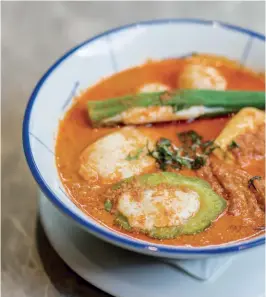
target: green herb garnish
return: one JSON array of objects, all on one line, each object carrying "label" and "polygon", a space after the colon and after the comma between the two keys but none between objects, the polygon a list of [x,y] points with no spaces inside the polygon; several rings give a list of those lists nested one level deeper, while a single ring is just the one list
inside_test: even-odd
[{"label": "green herb garnish", "polygon": [[219,147],[220,146],[215,145],[214,142],[215,141],[209,140],[211,141],[207,141],[201,144],[201,148],[202,148],[204,154],[206,155],[210,155],[215,149]]},{"label": "green herb garnish", "polygon": [[192,164],[190,163],[194,160],[187,157],[183,157],[177,156],[176,157],[175,159],[178,165],[178,169],[179,168],[183,166],[186,167],[190,169],[192,169]]},{"label": "green herb garnish", "polygon": [[112,202],[108,199],[107,199],[104,204],[104,207],[107,212],[110,212],[112,208]]},{"label": "green herb garnish", "polygon": [[191,169],[195,170],[199,169],[205,165],[206,163],[206,157],[204,156],[197,156],[191,164]]},{"label": "green herb garnish", "polygon": [[200,168],[206,164],[207,157],[214,151],[217,147],[212,140],[204,142],[202,141],[202,137],[196,132],[192,130],[187,131],[176,134],[183,146],[178,147],[174,146],[170,140],[162,137],[159,141],[157,141],[155,149],[152,151],[148,151],[148,154],[154,158],[155,158],[161,170],[166,170],[169,166],[177,170],[179,170],[184,167],[190,169],[196,170]]},{"label": "green herb garnish", "polygon": [[201,147],[205,150],[213,146],[214,145],[214,141],[212,140],[208,140],[210,141],[207,141],[201,144]]},{"label": "green herb garnish", "polygon": [[254,187],[255,190],[257,190],[255,185],[254,184],[255,180],[260,180],[263,178],[260,176],[255,176],[251,178],[248,182],[248,186],[250,189],[251,186]]},{"label": "green herb garnish", "polygon": [[239,145],[233,140],[229,146],[229,149],[232,150],[236,148],[239,148]]},{"label": "green herb garnish", "polygon": [[158,163],[161,170],[166,170],[168,164],[172,164],[174,159],[174,153],[170,139],[162,138],[158,141],[157,141],[155,150],[151,151],[149,151],[149,155],[156,159],[157,163]]},{"label": "green herb garnish", "polygon": [[143,151],[143,148],[139,148],[135,154],[136,155],[133,155],[129,154],[126,158],[127,161],[130,161],[139,159],[140,155]]},{"label": "green herb garnish", "polygon": [[187,145],[199,144],[198,145],[201,143],[202,137],[196,132],[192,130],[190,130],[188,131],[182,132],[177,134],[178,137],[181,142]]},{"label": "green herb garnish", "polygon": [[201,136],[196,132],[192,130],[184,132],[180,133],[177,134],[177,135],[179,139],[187,148],[188,149],[194,151],[192,152],[196,152],[198,150],[203,151],[201,152],[205,155],[210,155],[218,146],[214,144],[214,142],[215,141],[211,140],[204,142],[202,142],[202,136]]},{"label": "green herb garnish", "polygon": [[171,145],[171,141],[168,139],[164,138],[160,138],[160,141],[159,139],[158,144],[161,146],[165,146],[170,147]]}]

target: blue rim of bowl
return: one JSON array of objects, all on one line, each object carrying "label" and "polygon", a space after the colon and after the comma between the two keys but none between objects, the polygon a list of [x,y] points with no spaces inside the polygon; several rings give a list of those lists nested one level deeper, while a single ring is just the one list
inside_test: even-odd
[{"label": "blue rim of bowl", "polygon": [[179,247],[156,244],[149,244],[148,242],[136,241],[135,239],[128,237],[119,235],[107,229],[103,229],[96,225],[87,221],[75,213],[61,201],[57,197],[46,183],[41,174],[36,164],[31,150],[29,128],[31,113],[34,103],[41,88],[49,76],[63,61],[80,48],[96,40],[108,35],[139,26],[149,26],[172,23],[175,24],[197,24],[215,27],[217,25],[225,29],[245,34],[265,42],[265,36],[256,32],[237,26],[213,20],[187,19],[159,19],[157,20],[150,20],[129,24],[106,31],[91,38],[72,48],[62,56],[49,68],[36,85],[30,97],[25,111],[23,123],[23,131],[22,135],[24,152],[28,165],[35,180],[46,197],[50,199],[54,205],[58,207],[62,212],[69,216],[83,227],[95,234],[106,240],[129,249],[138,250],[149,250],[149,252],[154,252],[154,254],[161,254],[172,256],[179,254],[217,254],[228,253],[250,248],[261,245],[265,243],[265,236],[246,242],[233,243],[233,245],[216,247],[215,246],[201,247]]}]

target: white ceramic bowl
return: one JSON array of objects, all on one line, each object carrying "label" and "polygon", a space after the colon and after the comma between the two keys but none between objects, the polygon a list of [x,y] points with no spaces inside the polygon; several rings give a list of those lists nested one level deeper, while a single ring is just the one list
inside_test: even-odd
[{"label": "white ceramic bowl", "polygon": [[159,244],[152,244],[117,233],[101,225],[83,213],[68,197],[59,178],[55,163],[55,143],[59,121],[71,104],[74,96],[81,91],[93,85],[103,78],[130,67],[144,63],[148,58],[157,59],[162,59],[189,55],[193,52],[222,55],[240,61],[247,66],[259,70],[264,70],[265,37],[257,33],[238,27],[218,22],[195,20],[174,19],[170,20],[162,20],[150,21],[129,25],[114,29],[99,35],[73,48],[60,58],[42,77],[33,91],[26,109],[23,126],[23,142],[26,158],[31,171],[41,190],[60,210],[71,218],[87,231],[115,245],[134,251],[159,257],[180,258],[197,258],[234,252],[264,244],[265,236],[260,236],[253,239],[230,244],[198,248],[178,247]]}]

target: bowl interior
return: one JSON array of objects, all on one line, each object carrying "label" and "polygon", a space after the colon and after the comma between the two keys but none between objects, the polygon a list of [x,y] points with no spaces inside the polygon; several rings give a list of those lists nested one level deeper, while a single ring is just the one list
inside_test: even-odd
[{"label": "bowl interior", "polygon": [[[221,55],[241,62],[245,65],[259,71],[264,71],[265,49],[264,37],[252,32],[215,22],[186,20],[167,20],[136,24],[116,29],[100,35],[71,50],[56,62],[48,71],[37,85],[30,99],[25,115],[23,131],[24,150],[31,170],[34,176],[45,195],[51,199],[58,207],[92,232],[110,241],[120,241],[124,244],[123,240],[131,244],[134,240],[113,232],[100,225],[82,212],[68,197],[61,183],[55,164],[55,144],[58,125],[64,114],[71,105],[74,97],[103,78],[130,67],[144,63],[148,59],[161,59],[185,56],[194,52]],[[258,239],[251,241],[257,243]]]}]

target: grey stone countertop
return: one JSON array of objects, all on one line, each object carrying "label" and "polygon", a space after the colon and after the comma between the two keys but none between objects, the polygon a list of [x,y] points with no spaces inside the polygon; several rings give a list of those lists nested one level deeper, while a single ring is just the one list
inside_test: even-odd
[{"label": "grey stone countertop", "polygon": [[31,92],[37,81],[50,65],[64,52],[78,43],[109,28],[136,21],[157,18],[190,17],[219,20],[243,26],[264,33],[265,27],[265,1],[207,2],[196,1],[192,2],[56,2],[2,2],[2,114],[2,214],[1,218],[2,234],[2,297],[58,297],[109,296],[84,281],[69,268],[64,263],[55,252],[47,240],[39,220],[37,205],[37,187],[27,167],[24,157],[21,138],[21,126],[25,107]]}]

